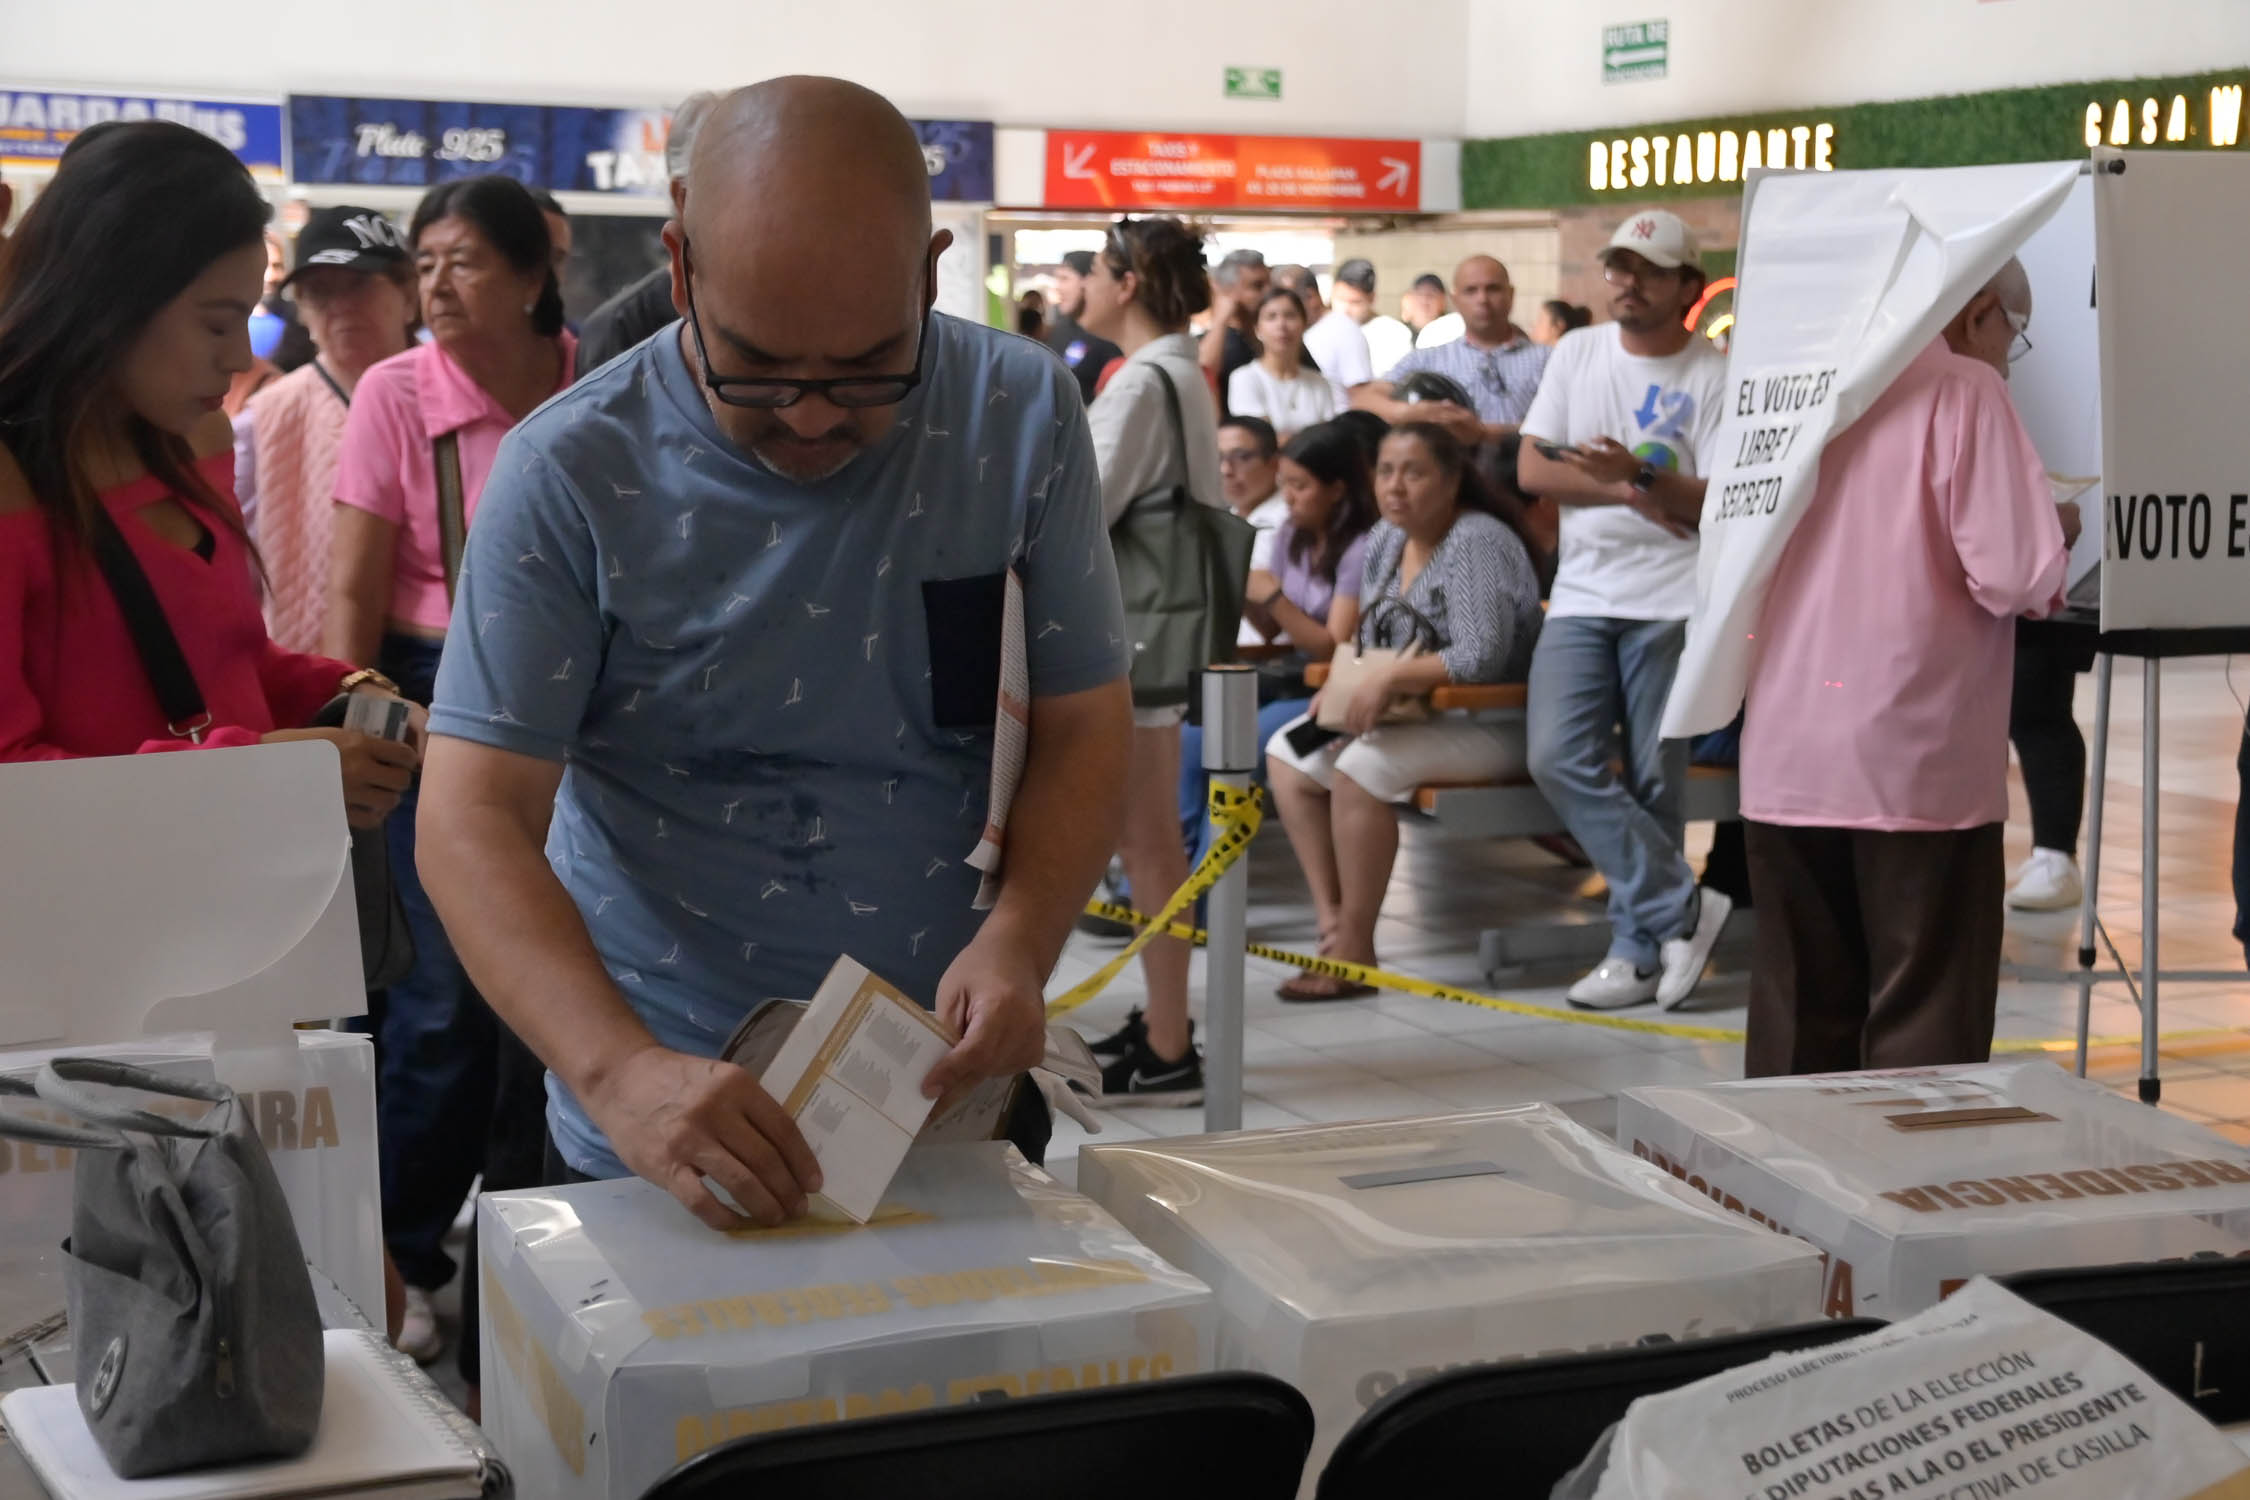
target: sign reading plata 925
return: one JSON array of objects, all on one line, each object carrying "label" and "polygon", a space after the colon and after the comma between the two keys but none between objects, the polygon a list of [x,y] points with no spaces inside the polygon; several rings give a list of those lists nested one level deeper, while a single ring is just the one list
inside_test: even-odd
[{"label": "sign reading plata 925", "polygon": [[1659,79],[1666,77],[1668,50],[1668,20],[1661,19],[1606,27],[1603,32],[1603,83],[1611,83]]}]

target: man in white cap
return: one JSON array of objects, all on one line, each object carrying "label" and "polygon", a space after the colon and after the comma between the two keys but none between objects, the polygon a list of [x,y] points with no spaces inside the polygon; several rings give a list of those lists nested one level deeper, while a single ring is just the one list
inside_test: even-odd
[{"label": "man in white cap", "polygon": [[1691,995],[1733,905],[1723,893],[1700,887],[1682,851],[1681,791],[1687,768],[1687,743],[1660,739],[1660,726],[1696,598],[1697,526],[1721,415],[1726,360],[1684,321],[1706,285],[1694,236],[1677,216],[1660,209],[1628,215],[1601,256],[1613,321],[1568,333],[1556,347],[1523,426],[1519,473],[1523,489],[1559,501],[1562,513],[1559,556],[1549,611],[1529,674],[1529,764],[1534,779],[1608,883],[1612,935],[1607,958],[1568,992],[1573,1005],[1606,1011],[1656,1000],[1668,1010]]}]

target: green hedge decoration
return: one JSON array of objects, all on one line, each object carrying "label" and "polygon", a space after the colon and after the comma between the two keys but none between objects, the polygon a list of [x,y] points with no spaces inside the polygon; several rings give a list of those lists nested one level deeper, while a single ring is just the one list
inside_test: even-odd
[{"label": "green hedge decoration", "polygon": [[[2139,148],[2142,100],[2158,99],[2160,139],[2175,95],[2186,97],[2191,131],[2186,147],[2205,147],[2211,88],[2250,83],[2250,69],[2190,76],[2098,81],[1949,96],[1509,138],[1466,141],[1461,160],[1463,206],[1467,210],[1534,209],[1738,194],[1739,184],[1666,185],[1596,193],[1589,183],[1589,143],[1619,137],[1694,134],[1706,130],[1749,130],[1829,122],[1835,126],[1834,163],[1837,169],[1968,165],[2069,159],[2085,154],[2086,105],[2100,99],[2107,115],[2119,98],[2129,100],[2135,148]],[[2244,136],[2250,140],[2250,107],[2245,107]]]}]

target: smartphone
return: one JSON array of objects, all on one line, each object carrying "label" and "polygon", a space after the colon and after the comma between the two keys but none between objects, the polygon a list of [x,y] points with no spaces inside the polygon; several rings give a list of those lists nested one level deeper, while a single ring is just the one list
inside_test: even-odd
[{"label": "smartphone", "polygon": [[1535,449],[1543,456],[1551,460],[1560,461],[1566,458],[1580,455],[1580,450],[1570,445],[1553,443],[1543,440],[1539,440],[1535,442]]},{"label": "smartphone", "polygon": [[1285,738],[1293,752],[1301,756],[1308,756],[1325,744],[1342,737],[1340,732],[1321,725],[1315,720],[1309,718],[1286,732]]}]

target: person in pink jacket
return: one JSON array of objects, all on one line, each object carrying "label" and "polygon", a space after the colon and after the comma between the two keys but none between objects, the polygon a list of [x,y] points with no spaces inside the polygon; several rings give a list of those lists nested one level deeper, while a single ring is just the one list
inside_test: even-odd
[{"label": "person in pink jacket", "polygon": [[2008,725],[2015,618],[2060,607],[2075,509],[2055,505],[2040,458],[2009,400],[2005,372],[2031,318],[2031,290],[2021,266],[2011,260],[1821,457],[1817,493],[1782,555],[1757,629],[1739,774],[1749,867],[1758,918],[1745,1071],[1754,1076],[1974,1062],[1989,1058],[2002,945]]}]

